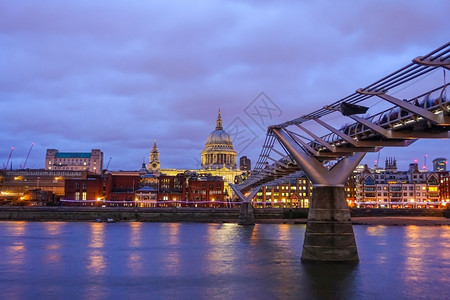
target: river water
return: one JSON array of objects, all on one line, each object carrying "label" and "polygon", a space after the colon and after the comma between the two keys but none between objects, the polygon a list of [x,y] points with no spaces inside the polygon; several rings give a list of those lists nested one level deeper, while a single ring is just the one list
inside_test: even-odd
[{"label": "river water", "polygon": [[0,299],[450,299],[450,226],[434,227],[410,226],[398,227],[354,225],[354,229],[361,263],[355,265],[329,264],[304,264],[300,262],[305,225],[260,224],[253,227],[244,227],[233,224],[177,223],[92,223],[70,222],[0,222]]}]

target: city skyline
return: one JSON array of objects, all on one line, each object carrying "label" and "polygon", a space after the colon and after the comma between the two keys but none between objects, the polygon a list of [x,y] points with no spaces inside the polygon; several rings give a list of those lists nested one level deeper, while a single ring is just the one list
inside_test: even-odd
[{"label": "city skyline", "polygon": [[[239,157],[246,156],[255,162],[265,138],[265,126],[295,118],[348,95],[358,88],[369,84],[407,64],[414,57],[425,54],[448,41],[450,3],[431,1],[425,6],[419,1],[364,3],[352,0],[346,5],[324,2],[300,3],[287,1],[282,3],[222,2],[178,2],[175,8],[164,2],[131,2],[125,7],[119,2],[91,3],[44,1],[37,4],[26,2],[0,4],[0,33],[2,37],[0,56],[9,58],[0,62],[0,107],[4,114],[0,123],[0,165],[6,163],[12,147],[16,147],[12,155],[13,169],[23,165],[32,142],[34,146],[27,163],[28,168],[44,168],[45,149],[54,148],[64,152],[87,152],[94,148],[103,150],[105,165],[112,156],[110,169],[137,170],[148,157],[155,138],[160,152],[161,167],[193,169],[200,165],[200,155],[208,135],[214,129],[217,110],[221,109],[225,129],[246,129],[245,143],[233,141]],[[421,167],[426,154],[428,170],[432,168],[432,159],[439,157],[448,158],[448,140],[420,140],[407,148],[383,148],[380,157],[381,164],[388,157],[396,157],[400,169],[404,169],[416,159]],[[362,163],[373,165],[378,153],[369,153]],[[253,109],[260,107],[259,118]]]}]

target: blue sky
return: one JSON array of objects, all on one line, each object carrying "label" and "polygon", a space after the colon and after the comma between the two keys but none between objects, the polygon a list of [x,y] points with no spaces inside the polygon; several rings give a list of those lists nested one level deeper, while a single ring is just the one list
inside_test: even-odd
[{"label": "blue sky", "polygon": [[[245,129],[245,142],[235,146],[239,156],[247,154],[254,162],[264,141],[264,126],[294,118],[308,113],[348,95],[409,63],[413,57],[425,54],[447,42],[450,36],[449,1],[356,1],[71,1],[15,1],[1,0],[0,8],[0,167],[7,160],[11,147],[15,147],[12,157],[13,169],[23,165],[32,141],[35,145],[26,166],[32,168],[43,168],[46,148],[55,148],[65,152],[86,152],[99,147],[105,154],[105,165],[111,156],[110,169],[138,170],[144,158],[147,162],[153,140],[157,139],[162,168],[194,168],[199,166],[199,158],[208,134],[214,129],[217,110],[221,108],[224,127]],[[415,159],[422,161],[427,153],[429,164],[434,157],[449,157],[449,140],[418,141],[407,149],[383,149],[380,158],[395,156],[403,169]],[[259,105],[265,101],[278,109],[258,111],[267,116],[263,123],[251,113]],[[366,160],[370,165],[376,158],[376,154],[368,154]]]}]

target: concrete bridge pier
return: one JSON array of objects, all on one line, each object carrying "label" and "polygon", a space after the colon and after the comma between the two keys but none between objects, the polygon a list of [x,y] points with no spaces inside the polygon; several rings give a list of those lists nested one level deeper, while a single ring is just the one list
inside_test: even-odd
[{"label": "concrete bridge pier", "polygon": [[247,192],[245,195],[238,189],[232,184],[230,184],[230,186],[234,192],[237,197],[242,201],[241,203],[240,210],[240,214],[238,222],[239,225],[255,225],[253,208],[251,203],[251,199],[256,195],[260,188],[260,186],[255,187]]},{"label": "concrete bridge pier", "polygon": [[344,187],[346,182],[354,169],[364,156],[366,152],[349,152],[348,155],[338,160],[336,164],[329,169],[323,165],[323,163],[308,153],[296,143],[294,138],[285,131],[280,129],[275,128],[273,131],[279,140],[297,163],[302,169],[313,184],[312,197],[309,210],[302,255],[302,261],[354,263],[359,261],[355,239],[349,209],[346,200]]},{"label": "concrete bridge pier", "polygon": [[349,209],[346,200],[344,187],[336,186],[314,186],[312,193],[312,197],[309,210],[301,260],[305,262],[311,261],[318,262],[338,262],[357,263],[359,260]]},{"label": "concrete bridge pier", "polygon": [[240,209],[240,213],[238,223],[240,225],[255,225],[253,208],[251,203],[249,202],[242,202],[241,205]]}]

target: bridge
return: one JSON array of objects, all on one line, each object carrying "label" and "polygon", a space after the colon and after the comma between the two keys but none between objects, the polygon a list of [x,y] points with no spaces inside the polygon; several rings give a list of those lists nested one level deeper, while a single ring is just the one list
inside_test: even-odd
[{"label": "bridge", "polygon": [[450,119],[449,85],[446,81],[446,71],[450,71],[450,42],[425,55],[414,58],[411,63],[365,87],[359,88],[353,93],[313,112],[285,122],[268,127],[266,137],[256,164],[247,180],[240,184],[230,186],[241,201],[240,225],[250,225],[254,223],[251,201],[262,186],[275,185],[290,177],[306,175],[312,183],[313,187],[302,253],[302,261],[327,262],[358,262],[359,258],[349,211],[345,196],[344,185],[355,168],[368,152],[376,152],[385,147],[407,147],[419,139],[449,139]]}]

